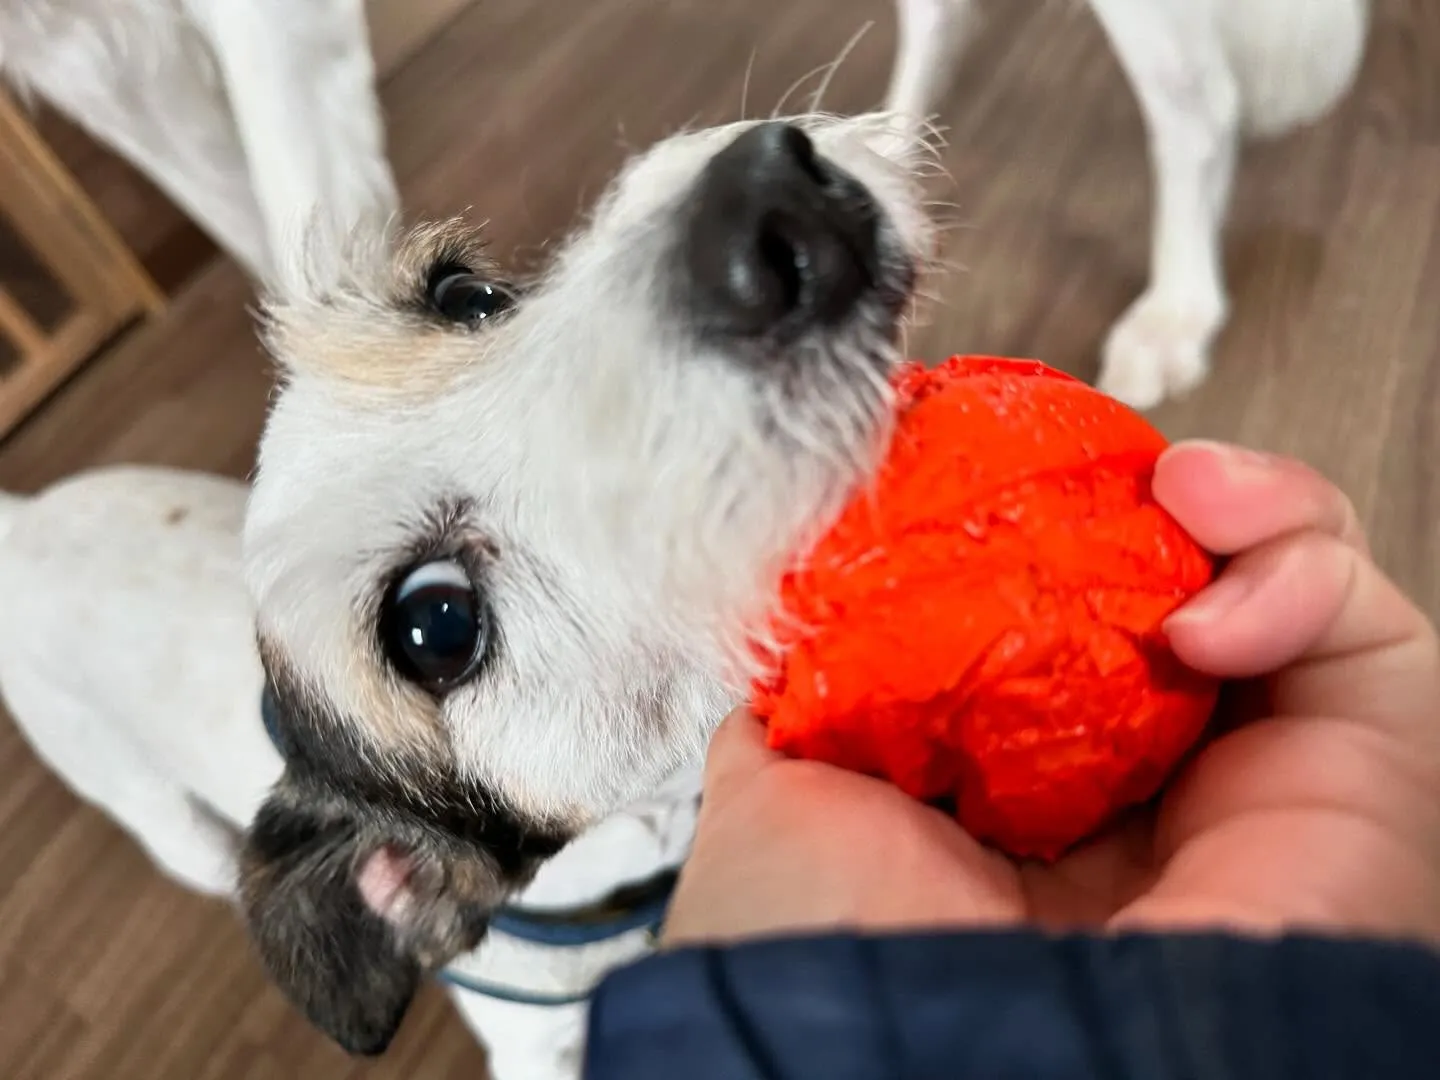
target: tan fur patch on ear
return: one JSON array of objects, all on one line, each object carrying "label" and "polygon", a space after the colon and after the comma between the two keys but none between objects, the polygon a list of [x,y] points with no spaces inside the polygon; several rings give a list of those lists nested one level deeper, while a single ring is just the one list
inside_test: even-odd
[{"label": "tan fur patch on ear", "polygon": [[262,336],[269,352],[285,372],[329,379],[358,406],[390,407],[431,399],[448,391],[482,354],[479,335],[446,323],[424,309],[429,273],[437,263],[450,262],[482,275],[495,273],[496,264],[485,252],[480,230],[459,219],[416,226],[401,237],[351,245],[342,269],[329,268],[322,284],[292,288],[266,301],[262,313]]}]

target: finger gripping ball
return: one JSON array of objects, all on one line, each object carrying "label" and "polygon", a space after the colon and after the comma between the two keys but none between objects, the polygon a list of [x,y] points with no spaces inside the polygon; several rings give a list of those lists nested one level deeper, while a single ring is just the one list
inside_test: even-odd
[{"label": "finger gripping ball", "polygon": [[1216,685],[1178,662],[1160,628],[1165,616],[1212,578],[1212,561],[1152,498],[1149,479],[1166,440],[1139,415],[1104,394],[1037,362],[956,356],[935,370],[909,364],[897,378],[898,419],[893,441],[875,480],[858,491],[839,519],[783,580],[772,672],[754,686],[754,704],[774,749],[885,778],[919,800],[952,802],[962,826],[1014,856],[1052,859],[1108,822],[1119,810],[1150,798],[1201,734],[1214,704]]}]

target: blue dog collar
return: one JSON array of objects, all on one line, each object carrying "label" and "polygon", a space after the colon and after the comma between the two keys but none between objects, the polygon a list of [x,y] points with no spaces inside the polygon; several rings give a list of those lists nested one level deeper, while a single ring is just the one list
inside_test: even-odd
[{"label": "blue dog collar", "polygon": [[676,872],[668,871],[642,884],[617,891],[614,897],[582,909],[537,912],[509,905],[496,911],[490,921],[490,929],[531,944],[553,947],[580,947],[602,943],[636,930],[645,929],[658,936],[662,928],[675,885]]},{"label": "blue dog collar", "polygon": [[569,995],[551,995],[527,991],[463,975],[443,969],[436,976],[437,981],[444,985],[498,1001],[527,1006],[553,1008],[583,1004],[588,1001],[590,994],[588,990]]},{"label": "blue dog collar", "polygon": [[[534,945],[551,948],[579,948],[601,944],[640,930],[646,931],[651,940],[659,938],[678,873],[671,869],[644,882],[622,888],[607,899],[592,905],[556,911],[536,911],[513,906],[502,908],[491,917],[489,930]],[[538,1007],[559,1007],[580,1004],[589,999],[590,990],[567,994],[548,994],[506,986],[452,969],[443,970],[436,976],[442,983],[497,1000]]]},{"label": "blue dog collar", "polygon": [[[530,944],[554,948],[577,948],[601,944],[644,928],[654,939],[659,937],[679,873],[674,869],[655,874],[651,879],[618,888],[611,896],[593,903],[567,909],[537,910],[511,905],[500,908],[490,917],[489,930]],[[509,987],[443,968],[435,976],[441,983],[505,1002],[544,1007],[558,1007],[579,1004],[589,1000],[590,990],[573,994],[546,994]],[[275,706],[267,687],[261,701],[261,718],[267,735],[283,758],[283,745]]]}]

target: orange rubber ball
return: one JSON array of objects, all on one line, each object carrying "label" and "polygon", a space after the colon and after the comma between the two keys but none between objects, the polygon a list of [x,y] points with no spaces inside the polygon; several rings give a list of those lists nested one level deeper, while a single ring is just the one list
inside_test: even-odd
[{"label": "orange rubber ball", "polygon": [[754,686],[753,706],[773,748],[886,779],[917,799],[947,803],[967,831],[1014,856],[1051,860],[1107,824],[1123,809],[1151,798],[1206,729],[1218,686],[1179,663],[1160,628],[1168,613],[1212,580],[1213,561],[1152,498],[1149,478],[1167,441],[1137,413],[1079,381],[1036,362],[959,356],[935,369],[908,364],[897,377],[898,421],[891,447],[874,481],[860,490],[832,528],[783,580],[773,672]]}]

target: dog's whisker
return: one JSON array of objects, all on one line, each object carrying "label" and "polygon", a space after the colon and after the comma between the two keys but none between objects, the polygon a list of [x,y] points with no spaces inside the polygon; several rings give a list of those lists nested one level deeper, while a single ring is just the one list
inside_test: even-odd
[{"label": "dog's whisker", "polygon": [[748,98],[754,66],[758,51],[758,47],[752,47],[747,62],[742,84],[739,119],[743,121],[748,119]]},{"label": "dog's whisker", "polygon": [[873,26],[873,22],[867,22],[848,40],[826,71],[819,85],[811,97],[810,108],[811,113],[821,113],[822,101],[840,67],[863,38]]},{"label": "dog's whisker", "polygon": [[791,83],[780,96],[769,116],[770,120],[778,119],[782,114],[791,96],[799,90],[803,85],[824,72],[830,66],[830,62],[826,62],[811,69]]}]

